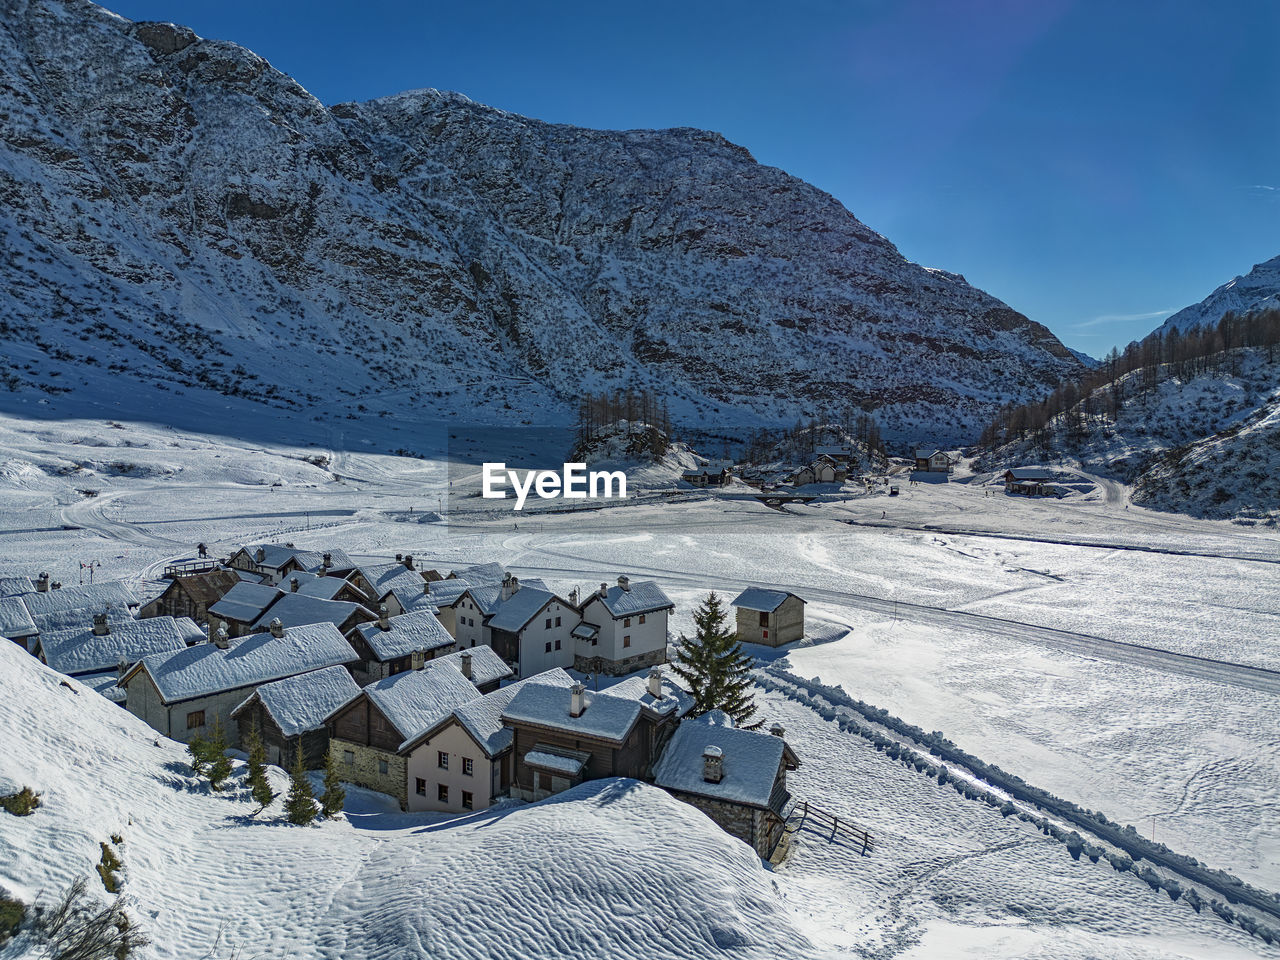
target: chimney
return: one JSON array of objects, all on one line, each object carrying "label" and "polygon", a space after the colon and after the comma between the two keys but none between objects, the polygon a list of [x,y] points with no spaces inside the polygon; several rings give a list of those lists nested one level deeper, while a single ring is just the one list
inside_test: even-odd
[{"label": "chimney", "polygon": [[472,655],[469,651],[461,653],[460,660],[460,667],[462,675],[468,680],[472,680]]},{"label": "chimney", "polygon": [[417,671],[423,670],[425,666],[425,655],[424,651],[416,650],[411,652],[411,669]]},{"label": "chimney", "polygon": [[221,622],[212,641],[217,648],[224,650],[229,647],[229,639],[226,624]]},{"label": "chimney", "polygon": [[580,717],[585,712],[585,687],[582,683],[578,682],[573,684],[570,688],[571,697],[570,702],[570,716],[574,718]]},{"label": "chimney", "polygon": [[402,553],[398,553],[394,556],[397,563],[402,563],[404,560],[404,556]]},{"label": "chimney", "polygon": [[785,728],[779,723],[773,723],[770,728],[770,734],[780,738],[785,738]]},{"label": "chimney", "polygon": [[211,643],[220,627],[225,629],[225,624],[216,617],[211,617],[208,626],[208,638]]},{"label": "chimney", "polygon": [[503,577],[501,592],[501,597],[503,601],[508,600],[518,589],[518,581],[511,574],[507,574]]},{"label": "chimney", "polygon": [[265,562],[265,551],[263,547],[259,547],[256,552],[254,558],[256,563],[261,563]]},{"label": "chimney", "polygon": [[59,590],[63,587],[60,581],[53,581],[51,585],[51,589],[55,591]]},{"label": "chimney", "polygon": [[104,636],[109,635],[110,631],[108,623],[108,616],[106,612],[102,612],[93,615],[93,624],[92,633],[96,636]]},{"label": "chimney", "polygon": [[117,680],[123,679],[124,675],[128,672],[129,664],[127,661],[122,659],[117,663]]},{"label": "chimney", "polygon": [[378,624],[379,629],[384,631],[391,630],[390,626],[387,608],[385,604],[380,604],[378,610],[379,613]]},{"label": "chimney", "polygon": [[718,745],[708,745],[703,752],[703,759],[704,763],[703,778],[705,782],[718,783],[722,782],[724,771],[723,765],[724,757],[723,751]]},{"label": "chimney", "polygon": [[274,617],[269,625],[270,634],[275,638],[282,638],[284,635],[284,626],[279,617]]},{"label": "chimney", "polygon": [[414,563],[413,556],[410,554],[405,556],[404,561],[405,567],[409,570],[414,570]]},{"label": "chimney", "polygon": [[296,576],[290,578],[290,592],[297,592],[299,588],[300,584],[298,579]]},{"label": "chimney", "polygon": [[50,575],[46,572],[41,572],[37,580],[37,592],[44,593],[49,591],[50,587]]},{"label": "chimney", "polygon": [[327,552],[322,555],[322,564],[319,570],[319,576],[323,577],[327,575],[332,566],[332,554]]},{"label": "chimney", "polygon": [[658,667],[653,667],[648,674],[648,693],[655,699],[659,699],[663,696],[662,685],[663,671]]},{"label": "chimney", "polygon": [[607,583],[602,582],[599,587],[598,594],[602,598],[606,596],[608,587]]},{"label": "chimney", "polygon": [[619,576],[617,580],[618,586],[625,592],[629,592],[630,588],[629,584],[630,582],[628,576]]}]

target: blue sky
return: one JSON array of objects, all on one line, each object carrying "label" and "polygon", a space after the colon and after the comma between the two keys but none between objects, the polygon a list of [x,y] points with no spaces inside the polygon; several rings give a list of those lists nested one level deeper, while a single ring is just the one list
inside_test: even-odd
[{"label": "blue sky", "polygon": [[131,19],[165,19],[252,48],[328,103],[370,98],[420,86],[452,89],[497,107],[551,121],[610,128],[694,126],[712,129],[749,148],[760,162],[776,165],[825,189],[912,260],[954,271],[1052,329],[1067,344],[1095,355],[1148,333],[1172,311],[1203,298],[1217,285],[1280,253],[1280,59],[1273,54],[1280,27],[1280,3],[1076,2],[1069,0],[848,0],[604,3],[417,3],[262,0],[107,0],[110,8]]}]

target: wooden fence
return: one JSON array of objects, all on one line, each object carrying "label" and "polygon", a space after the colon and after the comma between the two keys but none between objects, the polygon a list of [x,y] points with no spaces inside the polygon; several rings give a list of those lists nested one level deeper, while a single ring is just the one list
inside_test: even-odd
[{"label": "wooden fence", "polygon": [[829,840],[833,841],[838,837],[845,838],[859,847],[861,856],[868,856],[874,851],[874,841],[868,830],[864,827],[846,818],[841,818],[818,807],[805,800],[798,803],[792,809],[791,818],[799,818],[794,829],[799,830],[812,818],[815,826],[825,831],[830,830]]}]

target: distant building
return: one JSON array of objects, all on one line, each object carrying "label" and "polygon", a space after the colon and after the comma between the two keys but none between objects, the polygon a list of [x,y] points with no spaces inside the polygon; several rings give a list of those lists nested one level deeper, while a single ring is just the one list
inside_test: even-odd
[{"label": "distant building", "polygon": [[737,609],[736,618],[738,639],[743,642],[761,644],[775,647],[804,638],[804,600],[790,592],[753,587],[743,591],[731,603]]},{"label": "distant building", "polygon": [[696,487],[723,486],[728,484],[732,477],[732,463],[725,461],[712,461],[700,467],[687,470],[682,473],[682,480]]},{"label": "distant building", "polygon": [[915,470],[921,472],[940,472],[947,473],[952,472],[955,462],[951,457],[942,451],[934,449],[916,449],[915,454]]},{"label": "distant building", "polygon": [[1032,496],[1042,496],[1056,492],[1050,485],[1053,478],[1050,474],[1040,468],[1013,468],[1005,471],[1003,477],[1006,493],[1010,494]]},{"label": "distant building", "polygon": [[342,573],[354,569],[355,565],[342,550],[333,550],[322,552],[298,549],[292,544],[261,544],[241,547],[227,561],[228,567],[267,577],[273,585],[278,585],[290,572],[301,571],[323,576],[333,573]]},{"label": "distant building", "polygon": [[229,570],[219,569],[197,574],[177,577],[172,580],[161,595],[141,607],[138,613],[139,618],[167,617],[188,617],[199,623],[207,622],[209,607],[218,601],[240,582],[239,573]]},{"label": "distant building", "polygon": [[786,804],[791,797],[786,788],[786,773],[799,767],[799,759],[785,742],[781,726],[774,726],[772,735],[720,725],[709,715],[680,724],[655,767],[654,782],[681,800],[701,810],[727,832],[752,846],[760,857],[769,859],[783,834]]},{"label": "distant building", "polygon": [[380,615],[378,619],[357,625],[345,635],[362,659],[362,663],[358,671],[358,678],[362,685],[411,669],[419,669],[428,661],[453,652],[456,642],[433,614],[424,611],[396,616]]},{"label": "distant building", "polygon": [[279,588],[271,584],[242,581],[231,587],[225,595],[208,607],[209,638],[213,639],[220,627],[225,625],[228,636],[234,638],[254,632],[254,626],[270,606],[284,594]]}]

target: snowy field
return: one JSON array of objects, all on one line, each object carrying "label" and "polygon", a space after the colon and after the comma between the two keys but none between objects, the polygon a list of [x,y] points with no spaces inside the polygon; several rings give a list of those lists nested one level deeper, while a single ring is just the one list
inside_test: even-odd
[{"label": "snowy field", "polygon": [[[749,583],[782,585],[807,598],[809,620],[849,628],[848,637],[782,652],[793,673],[823,680],[927,730],[940,730],[969,753],[1265,889],[1280,890],[1280,540],[1272,530],[1178,517],[1126,506],[1126,490],[1111,482],[1063,501],[1014,500],[976,482],[901,486],[902,496],[870,495],[778,512],[753,502],[693,494],[666,502],[656,494],[594,512],[513,514],[462,502],[441,522],[421,522],[447,501],[447,464],[360,452],[386,446],[348,428],[343,439],[318,428],[296,446],[240,441],[165,426],[0,417],[0,574],[49,572],[65,584],[79,583],[82,563],[96,563],[95,578],[130,579],[151,593],[165,561],[190,556],[200,540],[222,555],[241,542],[276,539],[363,555],[411,553],[437,568],[495,560],[565,590],[627,575],[656,578],[677,602],[676,630],[690,629],[689,612],[707,589],[732,592]],[[804,829],[774,875],[746,876],[751,906],[734,915],[780,922],[779,940],[734,953],[725,933],[724,956],[806,955],[805,937],[822,956],[1230,957],[1268,954],[1262,942],[1104,865],[1072,860],[1061,845],[892,761],[797,702],[761,693],[766,715],[782,720],[804,765],[794,776],[793,794],[868,824],[880,841],[874,856],[864,860]],[[377,857],[334,837],[328,871],[362,878],[334,893],[333,910],[348,924],[392,908],[400,923],[411,905],[385,907],[376,886],[398,870],[430,870],[441,853],[400,844],[396,831],[383,831]],[[317,956],[378,956],[368,944],[312,941]],[[273,940],[263,956],[292,956]],[[502,838],[476,857],[501,856]],[[275,916],[261,916],[261,929],[276,929]]]}]

